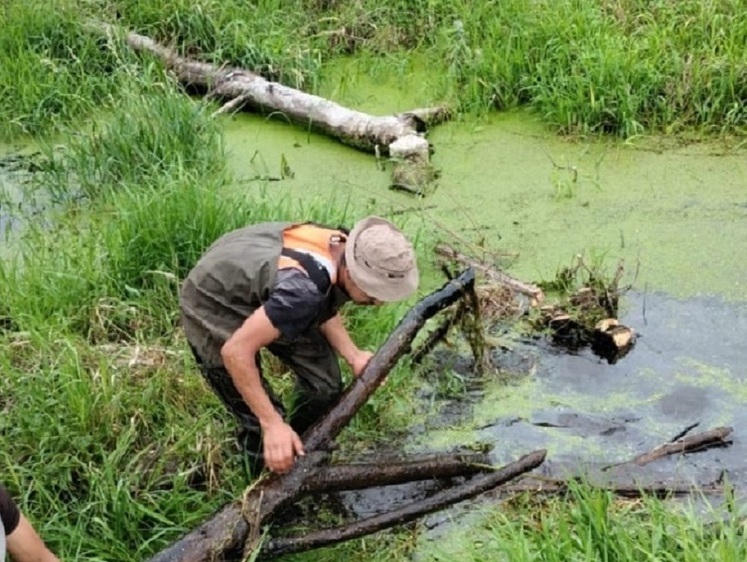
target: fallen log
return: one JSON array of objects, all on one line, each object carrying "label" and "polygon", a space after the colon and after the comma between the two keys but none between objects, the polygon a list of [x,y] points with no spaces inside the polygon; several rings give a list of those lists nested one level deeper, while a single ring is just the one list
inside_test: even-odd
[{"label": "fallen log", "polygon": [[309,474],[328,460],[333,441],[373,392],[377,389],[400,358],[409,351],[412,340],[426,321],[461,298],[474,287],[475,275],[473,269],[467,269],[440,289],[421,299],[406,315],[375,354],[359,377],[354,380],[328,414],[306,432],[303,437],[306,455],[297,459],[292,470],[285,475],[267,474],[248,488],[242,500],[230,503],[217,512],[212,518],[151,558],[151,562],[203,562],[221,560],[248,555],[258,547],[260,528],[272,520],[273,515],[297,500],[301,496]]},{"label": "fallen log", "polygon": [[405,523],[453,504],[476,496],[513,479],[539,466],[545,459],[546,451],[540,450],[529,454],[510,464],[490,474],[477,477],[460,486],[444,490],[420,502],[411,504],[396,510],[372,517],[344,526],[307,533],[301,537],[272,539],[262,546],[261,551],[262,558],[318,548],[373,533],[396,525]]},{"label": "fallen log", "polygon": [[[430,162],[431,144],[424,138],[428,127],[449,119],[449,110],[445,107],[420,108],[388,116],[375,116],[347,108],[327,99],[268,80],[248,70],[224,65],[220,66],[184,58],[171,49],[146,36],[131,32],[123,34],[126,44],[135,51],[149,53],[162,61],[184,86],[209,92],[210,96],[228,101],[216,114],[248,107],[262,111],[281,114],[287,119],[330,136],[350,146],[379,155],[389,156],[395,160],[392,185],[419,193],[435,178],[436,174]],[[91,23],[93,29],[111,35],[119,32],[115,27],[102,23]]]},{"label": "fallen log", "polygon": [[354,490],[423,480],[469,476],[481,472],[493,471],[494,467],[490,466],[489,455],[477,453],[466,455],[440,455],[422,459],[411,459],[403,462],[381,461],[374,464],[358,463],[317,468],[309,471],[301,488],[301,493],[315,493],[346,490]]}]

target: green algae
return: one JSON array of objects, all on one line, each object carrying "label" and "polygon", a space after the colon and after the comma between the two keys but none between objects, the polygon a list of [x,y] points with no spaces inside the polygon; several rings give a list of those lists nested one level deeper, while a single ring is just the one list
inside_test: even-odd
[{"label": "green algae", "polygon": [[[448,123],[432,128],[429,138],[436,150],[432,160],[441,174],[435,191],[423,199],[388,189],[391,171],[387,163],[282,120],[242,114],[224,120],[231,167],[242,181],[282,180],[272,184],[277,191],[302,201],[320,198],[348,203],[360,212],[396,216],[411,232],[464,246],[472,254],[505,256],[497,263],[525,281],[549,280],[576,255],[583,255],[612,268],[622,259],[626,265],[626,281],[641,290],[660,290],[680,297],[714,293],[733,300],[747,299],[747,266],[740,256],[747,243],[747,161],[745,148],[718,141],[679,144],[654,138],[624,141],[559,137],[546,130],[534,116],[524,113],[507,113],[478,120]],[[394,80],[385,80],[350,63],[329,76],[330,84],[319,88],[341,104],[376,114],[395,113],[431,102],[423,85],[427,83],[417,64]],[[292,177],[282,176],[283,161],[293,172]]]},{"label": "green algae", "polygon": [[747,401],[747,387],[744,386],[743,375],[741,377],[728,368],[719,367],[712,365],[686,357],[682,357],[680,361],[684,367],[689,367],[689,371],[679,371],[673,374],[673,379],[680,382],[702,387],[717,387],[723,390],[732,396],[738,401]]}]

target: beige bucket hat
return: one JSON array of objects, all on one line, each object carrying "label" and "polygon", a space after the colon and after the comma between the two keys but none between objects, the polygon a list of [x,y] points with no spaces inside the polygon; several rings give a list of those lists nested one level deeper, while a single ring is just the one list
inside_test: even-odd
[{"label": "beige bucket hat", "polygon": [[345,251],[346,266],[354,283],[369,296],[383,302],[392,302],[402,300],[413,294],[418,286],[419,276],[413,247],[402,232],[392,223],[380,217],[372,216],[358,221],[348,236]]}]

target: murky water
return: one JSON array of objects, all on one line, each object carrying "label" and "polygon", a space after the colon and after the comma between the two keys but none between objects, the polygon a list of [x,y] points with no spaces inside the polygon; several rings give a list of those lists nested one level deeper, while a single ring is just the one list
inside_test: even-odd
[{"label": "murky water", "polygon": [[[747,457],[747,441],[739,433],[747,422],[747,412],[743,406],[747,398],[747,350],[743,343],[747,328],[747,305],[710,297],[698,297],[682,300],[660,293],[627,295],[621,321],[639,332],[635,349],[613,365],[585,349],[573,354],[543,341],[518,342],[513,350],[496,352],[495,359],[504,377],[504,382],[488,381],[471,407],[470,425],[460,430],[439,426],[437,415],[427,434],[427,443],[437,447],[456,442],[479,442],[493,444],[495,458],[500,463],[533,448],[548,448],[550,464],[581,460],[590,463],[612,463],[627,460],[673,438],[686,428],[697,424],[690,434],[725,425],[735,427],[733,447],[656,462],[641,470],[640,475],[661,469],[668,473],[678,466],[726,468],[737,481],[747,484],[743,459]],[[423,437],[413,436],[413,443],[419,443]]]},{"label": "murky water", "polygon": [[[743,343],[747,328],[747,304],[730,302],[716,297],[696,297],[683,300],[660,293],[629,293],[621,320],[640,332],[634,351],[613,365],[585,350],[572,355],[543,341],[521,342],[511,351],[497,353],[496,360],[508,370],[500,372],[504,382],[488,380],[476,398],[462,403],[462,419],[467,409],[469,423],[459,429],[448,426],[454,407],[448,400],[436,405],[427,435],[413,435],[410,447],[418,451],[427,446],[436,450],[458,443],[490,443],[496,463],[503,464],[533,450],[546,447],[549,457],[537,472],[552,477],[586,475],[595,483],[614,482],[623,485],[711,484],[721,479],[734,485],[743,506],[747,501],[747,440],[744,435],[747,419],[746,409],[747,351]],[[452,560],[461,550],[491,538],[479,523],[480,513],[498,500],[489,494],[480,499],[426,519],[426,528],[419,551],[423,560]],[[662,458],[644,466],[626,466],[603,471],[603,467],[629,460],[673,439],[689,428],[688,436],[720,426],[733,427],[730,446]],[[374,511],[385,508],[376,496],[363,497],[365,510]],[[709,508],[701,505],[704,517],[711,517]],[[445,532],[449,534],[449,541],[438,540]]]},{"label": "murky water", "polygon": [[31,183],[32,177],[37,165],[34,160],[36,153],[31,143],[24,145],[0,145],[0,258],[3,254],[3,250],[7,251],[4,242],[10,232],[18,228],[27,220],[32,220],[50,206],[42,204],[40,200],[48,199],[36,189],[32,188]]},{"label": "murky water", "polygon": [[549,279],[576,254],[584,254],[589,262],[603,262],[611,267],[621,259],[626,263],[627,281],[642,289],[661,290],[677,295],[714,294],[738,300],[747,298],[747,267],[742,250],[747,244],[747,151],[724,151],[723,146],[701,145],[656,152],[612,143],[568,142],[548,134],[524,116],[501,116],[479,128],[463,124],[446,124],[435,129],[430,137],[437,150],[433,160],[443,174],[434,193],[422,199],[387,189],[390,171],[379,170],[373,157],[289,127],[248,116],[235,117],[226,127],[235,173],[244,178],[278,176],[283,156],[295,174],[294,178],[272,183],[272,190],[305,200],[336,198],[380,214],[398,213],[397,219],[409,230],[427,229],[446,242],[461,244],[475,255],[489,250],[499,257],[498,263],[525,280]]}]

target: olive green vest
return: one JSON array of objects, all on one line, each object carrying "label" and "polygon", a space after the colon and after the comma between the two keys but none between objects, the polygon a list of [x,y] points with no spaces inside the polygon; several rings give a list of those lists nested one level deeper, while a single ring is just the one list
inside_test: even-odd
[{"label": "olive green vest", "polygon": [[[180,292],[180,302],[183,325],[187,339],[207,366],[222,366],[220,351],[224,343],[243,323],[248,317],[268,299],[276,280],[279,259],[282,248],[282,231],[293,224],[276,222],[253,225],[227,233],[211,245],[185,279]],[[317,319],[315,326],[332,317],[340,306],[347,300],[345,294],[334,285],[328,293],[324,307]]]}]

